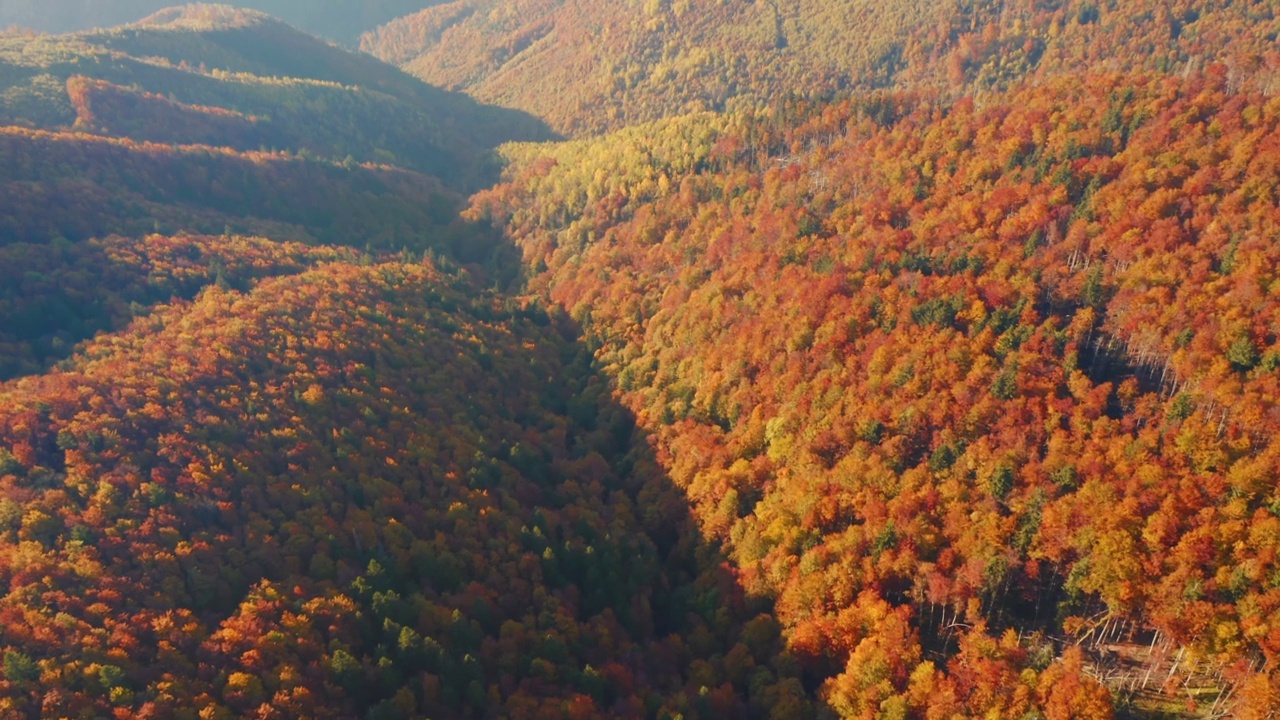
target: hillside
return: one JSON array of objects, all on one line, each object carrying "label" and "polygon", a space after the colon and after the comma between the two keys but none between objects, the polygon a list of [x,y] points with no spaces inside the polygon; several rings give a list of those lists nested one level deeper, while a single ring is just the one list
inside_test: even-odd
[{"label": "hillside", "polygon": [[540,123],[518,112],[482,106],[464,95],[437,90],[369,57],[343,51],[263,15],[219,6],[190,6],[159,14],[139,24],[109,31],[46,37],[0,36],[0,123],[54,130],[69,128],[141,141],[174,142],[230,147],[245,151],[268,149],[310,154],[330,159],[391,164],[437,176],[452,187],[470,190],[487,183],[495,169],[486,151],[503,141],[548,139],[550,135]]},{"label": "hillside", "polygon": [[[0,379],[36,370],[72,351],[75,344],[101,330],[120,329],[133,316],[114,302],[109,310],[100,297],[118,292],[117,282],[132,286],[134,275],[148,276],[143,266],[122,267],[107,259],[96,239],[116,234],[137,238],[154,233],[216,233],[267,236],[279,241],[352,246],[366,252],[443,252],[470,264],[489,259],[494,243],[466,228],[455,219],[460,199],[431,177],[389,167],[333,164],[276,153],[243,153],[205,146],[169,146],[75,134],[0,128],[0,156],[5,160],[0,176],[0,253],[5,281],[0,291]],[[170,299],[163,293],[145,299],[133,293],[122,304]]]},{"label": "hillside", "polygon": [[[505,227],[534,273],[529,281],[582,323],[623,403],[658,441],[658,454],[707,535],[724,543],[747,592],[776,598],[776,618],[818,695],[842,717],[867,717],[890,704],[915,717],[1109,716],[1111,704],[1151,712],[1184,705],[1209,715],[1228,706],[1233,717],[1265,717],[1278,695],[1275,541],[1280,519],[1274,475],[1280,419],[1280,344],[1272,280],[1280,259],[1272,236],[1278,220],[1274,192],[1280,103],[1267,96],[1237,92],[1227,67],[1189,78],[1106,74],[1023,87],[976,103],[920,94],[884,93],[833,105],[799,103],[759,117],[695,115],[567,144],[511,147],[507,182],[476,197],[473,214]],[[1090,681],[1061,684],[1053,657],[1107,681],[1112,698]],[[1116,665],[1115,648],[1140,648],[1135,668]],[[1178,663],[1152,679],[1154,664],[1177,653]]]},{"label": "hillside", "polygon": [[[698,696],[707,658],[735,649],[745,669],[774,657],[777,631],[709,571],[682,505],[631,435],[631,424],[584,371],[589,361],[562,324],[534,306],[520,308],[475,293],[468,282],[421,265],[394,263],[360,267],[319,253],[300,275],[264,280],[246,293],[210,286],[192,301],[164,306],[129,330],[91,344],[64,371],[0,388],[0,529],[4,670],[0,701],[10,715],[234,716],[254,711],[273,717],[431,716],[592,717],[608,706],[621,718],[703,702],[736,714],[749,694],[744,682]],[[762,668],[751,676],[755,705],[797,682]]]},{"label": "hillside", "polygon": [[1280,703],[1280,248],[1280,110],[1275,2],[663,0],[456,0],[396,20],[363,37],[364,48],[408,71],[339,49],[259,12],[212,4],[161,10],[132,25],[66,36],[0,35],[0,716],[155,718],[442,718],[1214,720],[1273,720]]},{"label": "hillside", "polygon": [[465,192],[495,175],[498,165],[489,148],[506,139],[548,137],[537,121],[511,111],[487,108],[464,96],[439,91],[376,61],[335,48],[263,15],[219,6],[187,6],[158,14],[133,27],[68,36],[0,37],[0,124],[0,182],[0,248],[8,281],[0,290],[0,379],[38,371],[71,353],[77,343],[100,331],[121,329],[138,313],[170,296],[138,284],[139,267],[118,267],[95,240],[117,235],[138,239],[151,234],[244,235],[311,244],[345,245],[369,252],[444,253],[463,265],[490,264],[489,279],[515,276],[516,267],[494,265],[494,240],[455,220]]},{"label": "hillside", "polygon": [[[327,38],[352,47],[357,43],[360,33],[430,5],[432,0],[258,0],[237,0],[233,5],[262,12],[281,19],[308,33]],[[0,7],[0,28],[16,26],[49,33],[63,33],[124,25],[170,7],[171,3],[164,0],[7,0]]]},{"label": "hillside", "polygon": [[[66,37],[5,39],[5,119],[25,126],[0,127],[0,595],[0,713],[7,717],[624,717],[812,716],[816,710],[763,599],[746,597],[715,545],[706,543],[631,415],[615,403],[571,320],[536,299],[489,290],[514,286],[520,271],[492,231],[456,217],[462,188],[494,167],[486,147],[512,135],[506,117],[546,138],[536,122],[434,91],[374,61],[337,52],[298,57],[297,48],[321,47],[267,18],[216,7],[168,11],[132,28]],[[443,169],[407,144],[442,127],[433,147],[460,171],[441,180],[418,171]],[[343,95],[359,102],[355,112],[325,104]],[[322,77],[280,80],[272,74],[310,71]]]},{"label": "hillside", "polygon": [[815,98],[882,87],[932,88],[958,94],[1002,89],[1027,77],[1077,73],[1096,68],[1180,71],[1217,62],[1231,62],[1236,82],[1261,90],[1274,85],[1280,63],[1273,49],[1280,22],[1273,2],[1174,3],[1152,0],[1130,2],[990,0],[973,1],[863,0],[682,0],[607,4],[590,0],[457,0],[402,18],[365,35],[360,47],[432,83],[466,92],[483,101],[528,111],[565,134],[593,133],[692,111],[748,109],[791,95]]},{"label": "hillside", "polygon": [[173,146],[71,133],[52,133],[11,128],[0,129],[0,150],[7,164],[1,177],[8,201],[0,213],[4,245],[15,242],[43,242],[57,237],[77,241],[112,233],[189,230],[209,232],[229,226],[241,232],[263,232],[279,238],[338,243],[360,240],[362,245],[423,248],[451,220],[455,197],[429,176],[382,166],[328,163],[281,153],[245,153],[202,145]]}]

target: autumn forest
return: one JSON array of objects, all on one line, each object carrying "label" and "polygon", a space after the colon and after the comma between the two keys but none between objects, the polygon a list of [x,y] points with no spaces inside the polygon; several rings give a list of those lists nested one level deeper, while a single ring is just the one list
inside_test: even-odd
[{"label": "autumn forest", "polygon": [[0,717],[206,720],[320,718],[1051,720],[1280,718],[1280,5],[1264,0],[525,0],[245,2],[241,6],[54,0],[0,7],[0,110]]}]

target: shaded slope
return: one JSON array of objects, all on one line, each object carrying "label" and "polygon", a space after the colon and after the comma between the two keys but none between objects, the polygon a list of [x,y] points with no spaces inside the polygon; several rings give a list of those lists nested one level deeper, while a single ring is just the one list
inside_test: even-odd
[{"label": "shaded slope", "polygon": [[[193,302],[165,307],[120,335],[101,338],[64,371],[0,387],[0,571],[6,591],[0,601],[5,667],[0,700],[13,713],[156,715],[264,713],[268,717],[406,717],[643,717],[681,712],[687,717],[747,716],[781,705],[792,718],[807,713],[798,682],[778,657],[776,625],[752,615],[710,549],[702,548],[678,493],[665,482],[625,413],[612,405],[583,348],[542,310],[477,295],[467,282],[420,265],[330,263],[296,277],[264,281],[247,295],[210,287]],[[735,656],[733,674],[723,673],[724,652]]]},{"label": "shaded slope", "polygon": [[[140,140],[171,141],[171,124],[157,127],[155,112],[171,114],[175,108],[198,109],[206,116],[200,126],[184,129],[183,141],[248,150],[267,148],[305,152],[339,160],[350,155],[357,161],[391,163],[440,177],[454,188],[474,189],[495,171],[487,149],[508,139],[547,139],[547,131],[536,121],[510,110],[485,108],[464,95],[437,90],[375,60],[338,49],[260,14],[247,14],[234,23],[220,17],[218,6],[193,6],[147,23],[109,31],[57,37],[0,37],[0,121],[46,129],[78,128]],[[210,112],[251,119],[252,128],[207,122]]]},{"label": "shaded slope", "polygon": [[227,227],[239,232],[330,243],[356,243],[363,246],[422,249],[440,237],[439,229],[452,222],[456,196],[445,191],[437,180],[417,173],[386,167],[335,164],[276,153],[243,153],[205,146],[171,146],[74,134],[0,128],[0,152],[5,160],[0,176],[5,188],[0,214],[4,242],[43,242],[59,236],[74,241],[112,233],[136,235],[157,230],[218,232]]},{"label": "shaded slope", "polygon": [[[432,0],[327,0],[319,3],[314,0],[246,0],[233,3],[236,7],[253,9],[275,16],[309,33],[335,40],[349,46],[354,46],[362,32],[432,4]],[[42,0],[7,0],[0,8],[0,28],[15,25],[44,32],[63,33],[120,25],[132,22],[175,4],[169,0]]]}]

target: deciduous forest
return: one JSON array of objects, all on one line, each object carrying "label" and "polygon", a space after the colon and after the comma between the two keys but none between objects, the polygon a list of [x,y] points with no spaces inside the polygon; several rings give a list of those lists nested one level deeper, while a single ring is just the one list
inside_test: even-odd
[{"label": "deciduous forest", "polygon": [[[236,0],[235,6],[265,12],[307,32],[354,48],[361,33],[409,13],[420,10],[430,4],[433,0]],[[89,28],[122,25],[169,8],[175,4],[167,0],[7,0],[0,8],[0,28],[13,26],[44,32],[70,32]]]},{"label": "deciduous forest", "polygon": [[958,0],[943,2],[461,0],[412,3],[361,28],[363,54],[338,49],[255,11],[213,5],[176,8],[116,29],[0,35],[0,710],[3,718],[362,718],[945,719],[1276,718],[1280,708],[1280,292],[1280,92],[1277,7],[1265,1]]}]

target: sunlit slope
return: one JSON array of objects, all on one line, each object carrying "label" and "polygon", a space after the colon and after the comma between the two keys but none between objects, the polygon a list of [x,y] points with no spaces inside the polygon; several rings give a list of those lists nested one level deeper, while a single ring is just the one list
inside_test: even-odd
[{"label": "sunlit slope", "polygon": [[960,95],[1004,87],[1025,77],[1078,72],[1101,66],[1114,70],[1148,69],[1173,72],[1217,62],[1230,62],[1236,82],[1260,90],[1274,84],[1277,66],[1272,45],[1278,28],[1274,3],[1237,0],[1212,4],[1142,0],[1132,2],[985,0],[979,2],[903,0],[654,0],[650,2],[599,2],[595,0],[457,0],[398,20],[366,35],[361,47],[435,84],[460,89],[481,100],[529,111],[566,133],[594,132],[695,110],[755,107],[782,96],[823,97],[835,92],[889,86],[929,87]]},{"label": "sunlit slope", "polygon": [[[889,703],[919,713],[1012,716],[1074,707],[1065,717],[1102,717],[1111,703],[1163,709],[1186,702],[1263,712],[1279,686],[1272,665],[1280,604],[1275,550],[1280,508],[1274,477],[1280,414],[1275,178],[1280,101],[1238,91],[1228,66],[1190,77],[1102,75],[1031,86],[976,102],[910,93],[883,94],[833,106],[794,104],[757,116],[699,114],[567,144],[511,147],[508,181],[475,199],[475,213],[505,228],[535,273],[531,281],[583,323],[624,402],[655,437],[673,481],[686,490],[705,534],[725,541],[749,591],[776,596],[778,618],[824,700],[844,715],[861,716]],[[1111,699],[1090,682],[1062,681],[1084,662],[1111,685]]]}]

